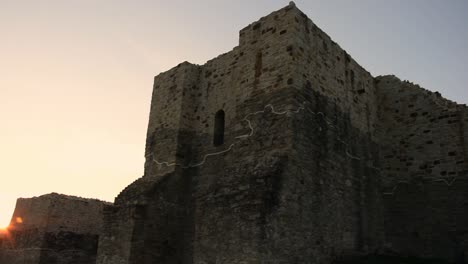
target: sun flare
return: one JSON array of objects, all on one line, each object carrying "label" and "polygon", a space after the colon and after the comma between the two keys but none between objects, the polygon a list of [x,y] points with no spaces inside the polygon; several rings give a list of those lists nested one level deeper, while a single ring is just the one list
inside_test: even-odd
[{"label": "sun flare", "polygon": [[6,233],[10,227],[10,222],[8,223],[0,223],[0,233]]},{"label": "sun flare", "polygon": [[0,226],[0,233],[6,233],[8,231],[8,227],[10,226],[7,225],[5,226]]}]

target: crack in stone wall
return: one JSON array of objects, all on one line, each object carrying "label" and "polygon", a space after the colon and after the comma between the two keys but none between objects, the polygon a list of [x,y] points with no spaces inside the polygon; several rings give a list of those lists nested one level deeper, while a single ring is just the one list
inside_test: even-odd
[{"label": "crack in stone wall", "polygon": [[[261,110],[247,114],[242,120],[247,123],[250,132],[242,135],[236,136],[235,139],[245,139],[250,137],[256,132],[249,117],[256,115],[265,113],[269,108],[271,113],[277,115],[285,115],[289,117],[304,111],[308,112],[314,115],[318,115],[322,116],[326,124],[331,128],[336,129],[336,126],[327,118],[323,112],[315,112],[306,106],[307,102],[303,102],[296,110],[288,110],[278,111],[272,104],[268,104]],[[204,154],[200,162],[185,165],[167,161],[159,161],[153,157],[152,158],[153,162],[160,166],[168,166],[166,167],[177,166],[185,169],[198,167],[205,164],[207,158],[224,154],[232,150],[237,143],[236,142],[229,145],[229,147],[221,151]],[[441,177],[424,177],[422,178],[436,182],[444,182],[448,186],[452,186],[456,180],[463,178],[458,176],[449,180],[449,179]],[[352,153],[349,149],[349,143],[346,142],[339,137],[335,139],[347,147],[344,150],[346,155],[351,159],[358,160],[364,159]],[[391,190],[390,192],[383,192],[384,195],[394,195],[400,184],[409,184],[409,181],[398,181]],[[382,169],[368,164],[369,167],[378,171]],[[320,130],[324,128],[319,126]]]}]

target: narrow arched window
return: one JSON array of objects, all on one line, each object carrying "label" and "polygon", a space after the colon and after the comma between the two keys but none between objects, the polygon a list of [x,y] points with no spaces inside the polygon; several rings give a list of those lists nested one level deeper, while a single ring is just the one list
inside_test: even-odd
[{"label": "narrow arched window", "polygon": [[213,143],[216,146],[222,145],[224,142],[224,136],[225,118],[225,114],[223,110],[218,110],[215,116],[214,134]]}]

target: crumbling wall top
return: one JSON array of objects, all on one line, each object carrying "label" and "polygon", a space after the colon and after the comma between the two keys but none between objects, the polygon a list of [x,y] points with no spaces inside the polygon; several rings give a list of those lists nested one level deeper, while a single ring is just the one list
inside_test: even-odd
[{"label": "crumbling wall top", "polygon": [[59,231],[70,231],[80,233],[99,233],[102,223],[102,212],[103,206],[111,203],[93,199],[87,199],[74,196],[70,196],[54,193],[28,198],[19,198],[10,224],[9,229],[14,230],[39,229],[45,230],[50,232]]}]

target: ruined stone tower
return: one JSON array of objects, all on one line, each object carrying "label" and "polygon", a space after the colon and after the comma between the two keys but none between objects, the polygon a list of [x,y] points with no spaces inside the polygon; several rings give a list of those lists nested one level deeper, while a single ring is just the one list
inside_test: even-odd
[{"label": "ruined stone tower", "polygon": [[[108,226],[101,240],[98,263],[278,263],[323,262],[335,254],[350,253],[361,249],[372,250],[380,245],[383,238],[381,204],[377,172],[374,168],[377,162],[375,135],[377,112],[374,79],[299,10],[292,4],[265,17],[241,30],[239,46],[201,66],[185,62],[155,77],[146,147],[145,175],[125,189],[116,199],[116,204],[105,214]],[[220,125],[223,140],[216,139]]]},{"label": "ruined stone tower", "polygon": [[[423,152],[427,149],[415,136],[419,127],[431,127],[432,123],[422,118],[435,115],[434,110],[462,113],[467,109],[456,106],[452,111],[446,101],[430,95],[391,76],[374,78],[292,4],[261,19],[240,30],[239,46],[201,66],[185,62],[155,77],[146,145],[145,175],[126,188],[106,212],[106,227],[100,242],[98,263],[325,263],[341,257],[380,252],[385,249],[425,257],[453,259],[464,250],[461,237],[455,242],[438,237],[439,243],[433,244],[425,237],[430,227],[420,231],[402,230],[401,222],[411,218],[417,230],[421,216],[430,217],[417,197],[424,200],[426,195],[442,196],[449,192],[458,198],[457,206],[465,208],[466,186],[451,188],[442,183],[412,176],[425,174],[429,179],[436,171],[429,172],[428,157],[437,158],[445,153],[422,155],[410,151]],[[457,176],[466,166],[459,149],[454,170]],[[408,151],[403,158],[397,145],[400,140],[405,142]],[[410,102],[414,103],[410,113],[399,106]],[[419,237],[426,245],[411,249]],[[440,204],[442,210],[455,209],[455,205]],[[459,114],[454,114],[455,122],[466,122]],[[458,215],[457,221],[467,220],[465,212]],[[457,230],[466,230],[466,224],[456,226]],[[438,133],[445,133],[445,128],[438,126]],[[414,129],[408,130],[406,124],[413,124]],[[458,250],[449,249],[458,242]],[[412,200],[409,208],[405,204],[407,199]],[[465,148],[455,143],[451,144],[455,148]],[[398,178],[406,179],[404,187]],[[429,251],[443,245],[440,251]],[[393,173],[396,168],[400,169],[400,175]],[[386,226],[395,227],[385,231]]]},{"label": "ruined stone tower", "polygon": [[103,227],[99,235],[96,264],[139,264],[162,263],[172,264],[257,263],[328,263],[366,255],[392,255],[462,263],[468,261],[468,201],[467,166],[468,123],[467,108],[394,76],[373,77],[292,3],[241,30],[238,46],[200,66],[185,62],[155,77],[146,142],[144,176],[132,183],[117,196],[114,204],[104,205]]}]

